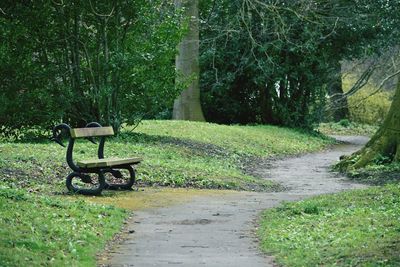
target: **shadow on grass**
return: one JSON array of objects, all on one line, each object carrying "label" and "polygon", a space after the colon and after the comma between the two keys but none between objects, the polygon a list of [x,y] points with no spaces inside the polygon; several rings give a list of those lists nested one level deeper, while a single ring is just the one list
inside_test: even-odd
[{"label": "shadow on grass", "polygon": [[[211,177],[206,177],[195,172],[187,174],[182,170],[176,168],[166,169],[151,165],[141,167],[140,171],[142,179],[138,180],[138,186],[160,186],[183,187],[225,189],[233,189],[255,191],[277,191],[277,185],[273,185],[266,181],[261,181],[259,177],[246,172],[247,167],[251,162],[255,162],[257,158],[242,154],[239,154],[216,145],[180,138],[140,133],[131,133],[123,132],[116,136],[108,138],[108,146],[112,147],[113,143],[130,144],[137,144],[151,146],[156,148],[165,146],[174,147],[194,155],[211,159],[228,160],[238,168],[242,173],[253,177],[254,180],[241,181],[241,178],[219,179],[215,179]],[[64,184],[65,177],[71,172],[65,161],[47,158],[41,161],[31,158],[28,160],[23,159],[14,160],[13,166],[6,166],[6,168],[0,168],[0,181],[7,184],[21,188],[29,188],[34,191],[41,190],[52,192],[64,192],[65,189]],[[51,144],[46,138],[33,141],[17,141],[27,145],[40,143]],[[96,147],[85,140],[80,140],[79,143],[87,143],[91,150]],[[80,149],[87,152],[88,147]]]},{"label": "shadow on grass", "polygon": [[[172,137],[156,135],[150,135],[142,133],[137,133],[123,132],[113,137],[108,137],[106,142],[116,142],[120,141],[136,143],[144,144],[161,145],[171,145],[191,150],[193,154],[201,155],[222,157],[223,156],[228,156],[229,152],[225,149],[219,146],[207,143],[199,142],[187,139],[183,139]],[[54,143],[50,140],[50,136],[40,135],[42,136],[32,136],[28,138],[11,140],[13,139],[1,139],[0,141],[15,143],[26,144],[47,144]],[[67,138],[63,138],[63,143],[67,144],[68,140]]]},{"label": "shadow on grass", "polygon": [[172,137],[156,135],[150,135],[142,133],[126,133],[126,132],[118,135],[113,141],[118,142],[119,140],[122,141],[136,143],[158,145],[171,145],[179,147],[190,150],[193,154],[209,156],[224,157],[229,156],[231,152],[219,146],[212,144],[199,142],[187,139],[183,139]]}]

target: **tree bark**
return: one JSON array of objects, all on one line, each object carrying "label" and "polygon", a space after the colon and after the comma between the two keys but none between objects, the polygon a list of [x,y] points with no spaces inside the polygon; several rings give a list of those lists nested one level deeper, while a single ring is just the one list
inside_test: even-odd
[{"label": "tree bark", "polygon": [[383,124],[371,139],[365,146],[365,147],[348,157],[344,157],[340,163],[339,161],[338,167],[343,170],[355,169],[364,167],[369,164],[374,162],[376,159],[385,157],[386,161],[395,162],[400,162],[400,82],[399,80],[397,87],[389,112],[385,119]]},{"label": "tree bark", "polygon": [[262,123],[267,124],[273,124],[274,122],[273,110],[272,107],[273,107],[271,94],[270,91],[272,87],[273,89],[274,83],[270,81],[271,82],[268,82],[266,86],[260,88],[260,94],[261,102],[260,100],[261,107]]},{"label": "tree bark", "polygon": [[185,14],[189,19],[189,31],[182,41],[179,46],[179,54],[176,58],[176,68],[179,73],[182,74],[184,79],[192,79],[192,80],[188,88],[183,91],[179,97],[175,100],[173,110],[173,119],[180,120],[205,121],[200,102],[199,75],[199,64],[198,60],[199,56],[199,37],[198,0],[176,0],[175,4],[177,8],[183,7],[185,10]]},{"label": "tree bark", "polygon": [[342,86],[341,63],[338,61],[334,62],[334,67],[333,80],[328,88],[328,92],[331,100],[332,114],[333,120],[336,122],[340,121],[340,120],[349,118],[349,111],[347,98],[344,95]]}]

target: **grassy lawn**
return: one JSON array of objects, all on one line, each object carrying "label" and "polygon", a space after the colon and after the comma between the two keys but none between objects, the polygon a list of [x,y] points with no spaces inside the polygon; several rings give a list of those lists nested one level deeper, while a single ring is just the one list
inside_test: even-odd
[{"label": "grassy lawn", "polygon": [[252,126],[239,126],[235,125],[231,126],[197,122],[181,121],[145,121],[137,128],[137,132],[152,136],[183,139],[202,144],[210,144],[218,148],[240,155],[245,155],[265,157],[280,155],[290,155],[318,150],[332,141],[320,135],[312,135],[300,132],[292,129],[266,125]]},{"label": "grassy lawn", "polygon": [[[294,130],[270,126],[225,126],[207,123],[176,121],[145,121],[132,132],[126,128],[117,138],[111,138],[106,144],[105,155],[123,157],[139,155],[145,159],[138,167],[138,183],[144,185],[158,185],[176,187],[214,188],[248,190],[267,191],[277,190],[277,186],[271,182],[254,177],[245,172],[246,163],[256,158],[283,155],[290,155],[318,150],[333,142],[320,135],[311,135]],[[28,188],[33,191],[46,192],[54,191],[59,192],[65,191],[64,180],[66,176],[70,171],[65,162],[65,149],[54,143],[44,140],[40,142],[0,142],[0,178],[2,183],[12,187],[21,188]],[[92,158],[96,153],[97,146],[84,140],[78,142],[75,150],[77,159],[85,159]]]},{"label": "grassy lawn", "polygon": [[36,194],[29,194],[22,190],[0,187],[0,266],[96,266],[96,252],[104,248],[105,242],[120,230],[122,224],[128,213],[121,209],[110,206],[90,204],[84,200],[74,201],[59,197],[40,196]]},{"label": "grassy lawn", "polygon": [[400,266],[400,184],[391,184],[386,186],[348,192],[332,195],[321,196],[295,203],[287,203],[278,208],[264,212],[259,232],[262,248],[266,252],[275,256],[278,263],[287,266]]}]

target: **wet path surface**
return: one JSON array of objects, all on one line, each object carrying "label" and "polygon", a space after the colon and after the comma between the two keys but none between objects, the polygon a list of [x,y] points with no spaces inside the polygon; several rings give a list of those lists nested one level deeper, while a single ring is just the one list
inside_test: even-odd
[{"label": "wet path surface", "polygon": [[236,192],[219,196],[209,196],[197,197],[188,203],[167,207],[136,212],[130,226],[135,232],[129,236],[123,243],[114,247],[110,253],[111,257],[105,264],[109,266],[226,266],[232,267],[239,266],[272,266],[272,260],[264,255],[259,250],[256,237],[254,233],[256,221],[260,212],[265,209],[277,206],[280,202],[298,200],[318,194],[331,193],[364,187],[363,185],[350,183],[343,177],[337,174],[329,172],[329,166],[336,162],[341,155],[350,153],[360,148],[368,139],[364,137],[337,137],[347,143],[336,145],[332,149],[317,153],[308,154],[298,157],[266,162],[253,171],[259,176],[279,182],[288,187],[288,191],[276,193]]}]

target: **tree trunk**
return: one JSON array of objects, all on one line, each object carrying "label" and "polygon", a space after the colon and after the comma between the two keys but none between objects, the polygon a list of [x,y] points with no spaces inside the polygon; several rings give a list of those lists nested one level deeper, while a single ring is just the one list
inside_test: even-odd
[{"label": "tree trunk", "polygon": [[333,121],[337,122],[343,119],[347,119],[349,116],[349,111],[347,98],[344,95],[342,84],[341,65],[339,61],[335,61],[334,64],[334,70],[332,82],[328,88],[328,92],[331,99],[331,106]]},{"label": "tree trunk", "polygon": [[274,85],[272,81],[268,82],[266,86],[260,88],[260,94],[261,102],[260,100],[261,109],[262,123],[265,124],[273,124],[274,122],[273,111],[272,107],[273,107],[271,94],[270,93],[271,87],[272,89]]},{"label": "tree trunk", "polygon": [[176,68],[179,73],[183,75],[183,79],[192,79],[192,81],[188,88],[183,91],[179,97],[175,100],[173,110],[173,119],[180,120],[205,121],[200,102],[199,75],[199,64],[198,60],[199,56],[199,37],[198,4],[198,0],[176,0],[175,3],[177,8],[185,7],[185,14],[189,19],[189,31],[182,41],[179,46],[179,54],[176,58]]},{"label": "tree trunk", "polygon": [[348,157],[344,157],[340,163],[339,161],[338,167],[343,170],[354,169],[361,168],[379,159],[385,159],[385,161],[396,162],[400,162],[400,82],[399,80],[397,87],[389,112],[385,119],[383,124],[367,144],[366,144],[364,148]]}]

